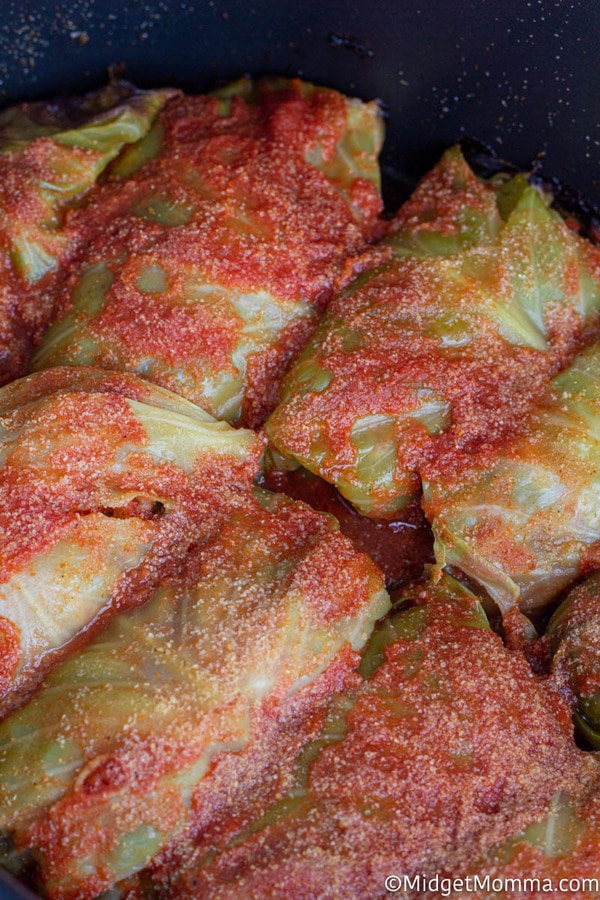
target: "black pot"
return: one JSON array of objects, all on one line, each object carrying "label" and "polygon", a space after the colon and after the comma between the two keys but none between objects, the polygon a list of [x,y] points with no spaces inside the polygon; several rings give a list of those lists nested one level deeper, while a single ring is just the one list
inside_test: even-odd
[{"label": "black pot", "polygon": [[110,65],[123,66],[125,77],[142,86],[173,84],[196,91],[245,73],[296,74],[365,98],[380,97],[389,109],[388,135],[382,163],[393,180],[414,179],[432,165],[444,148],[465,133],[489,143],[503,156],[525,167],[542,155],[544,169],[600,205],[600,77],[596,54],[600,38],[600,5],[594,0],[502,0],[333,0],[235,2],[203,0],[77,0],[53,2],[5,0],[0,35],[0,100],[41,97],[63,92],[79,92],[105,82]]},{"label": "black pot", "polygon": [[[365,98],[380,97],[389,111],[387,140],[383,156],[389,204],[394,206],[410,184],[434,162],[444,148],[466,133],[488,143],[501,155],[524,167],[542,156],[544,172],[581,191],[592,202],[600,205],[600,77],[596,54],[600,39],[600,4],[592,0],[529,0],[410,0],[322,0],[241,2],[177,0],[79,0],[52,2],[4,0],[0,30],[0,98],[3,102],[77,92],[105,83],[109,67],[121,65],[124,76],[140,86],[175,85],[197,91],[245,73],[277,73],[300,76]],[[14,888],[0,874],[0,898],[15,900],[32,895]]]}]

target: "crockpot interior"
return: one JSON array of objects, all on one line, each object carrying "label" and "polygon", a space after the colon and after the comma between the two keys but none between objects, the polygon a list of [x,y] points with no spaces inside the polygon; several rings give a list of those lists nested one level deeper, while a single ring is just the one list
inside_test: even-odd
[{"label": "crockpot interior", "polygon": [[542,156],[544,169],[600,205],[600,78],[596,61],[600,31],[600,5],[586,0],[527,0],[421,0],[335,0],[334,4],[315,0],[264,0],[254,3],[171,0],[73,0],[59,3],[11,0],[4,3],[0,37],[0,101],[47,96],[62,92],[78,92],[104,82],[109,66],[122,66],[125,77],[142,86],[172,84],[198,90],[245,73],[276,73],[301,76],[367,98],[380,97],[389,112],[383,167],[392,181],[412,180],[432,165],[443,149],[465,132],[492,145],[501,155],[523,166]]},{"label": "crockpot interior", "polygon": [[[490,144],[498,153],[524,167],[542,156],[544,171],[565,181],[600,206],[600,79],[596,62],[600,33],[600,3],[578,0],[548,3],[543,0],[451,0],[336,0],[332,4],[316,0],[241,3],[119,0],[58,2],[4,2],[0,34],[0,100],[4,102],[78,92],[104,83],[110,66],[119,66],[124,76],[140,86],[173,84],[196,91],[245,73],[274,73],[297,75],[365,98],[380,97],[388,111],[387,139],[382,161],[391,206],[435,160],[443,148],[466,133]],[[32,895],[19,892],[0,875],[0,896],[7,899]]]}]

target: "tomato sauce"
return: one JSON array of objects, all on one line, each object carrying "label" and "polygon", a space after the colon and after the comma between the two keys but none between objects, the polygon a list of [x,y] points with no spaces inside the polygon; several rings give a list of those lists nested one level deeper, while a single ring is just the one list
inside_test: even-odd
[{"label": "tomato sauce", "polygon": [[333,486],[302,469],[286,473],[271,471],[265,475],[264,483],[270,490],[283,492],[294,499],[304,501],[316,509],[334,515],[339,522],[342,533],[349,537],[357,549],[368,554],[381,569],[389,586],[403,583],[419,575],[425,564],[433,562],[433,536],[417,499],[400,516],[392,521],[373,519],[360,515],[339,493]]}]

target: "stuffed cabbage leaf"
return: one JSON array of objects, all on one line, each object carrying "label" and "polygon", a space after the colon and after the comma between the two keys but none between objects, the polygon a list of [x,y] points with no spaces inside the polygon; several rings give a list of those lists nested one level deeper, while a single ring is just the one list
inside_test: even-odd
[{"label": "stuffed cabbage leaf", "polygon": [[0,696],[39,678],[43,663],[93,621],[103,608],[131,605],[149,597],[161,576],[181,564],[191,543],[206,541],[220,526],[241,493],[250,491],[264,442],[254,434],[219,423],[187,401],[134,377],[87,368],[43,371],[0,389],[0,631],[1,637]]},{"label": "stuffed cabbage leaf", "polygon": [[87,195],[103,171],[125,146],[140,141],[148,132],[157,113],[174,90],[138,91],[123,82],[114,82],[103,89],[76,99],[21,104],[0,113],[0,209],[2,216],[0,243],[3,251],[0,262],[0,384],[25,373],[33,342],[47,326],[53,311],[53,299],[57,284],[73,257],[78,242],[68,225],[68,212]]},{"label": "stuffed cabbage leaf", "polygon": [[563,867],[573,875],[587,852],[585,872],[600,865],[598,829],[586,807],[590,790],[597,789],[600,770],[597,760],[579,750],[572,740],[568,706],[533,674],[522,656],[508,652],[490,629],[477,598],[449,578],[438,586],[420,585],[403,593],[403,607],[382,623],[365,649],[361,666],[362,684],[332,700],[329,718],[320,736],[298,757],[296,786],[264,815],[248,826],[220,853],[207,853],[203,846],[169,883],[168,866],[147,876],[135,897],[186,898],[291,896],[296,897],[385,897],[388,875],[409,876],[414,888],[404,885],[403,896],[416,898],[424,894],[413,879],[460,875],[482,856],[485,871],[495,870],[497,846],[513,849],[521,838],[540,849],[541,862],[523,871],[536,876],[538,864],[556,877]]},{"label": "stuffed cabbage leaf", "polygon": [[595,545],[600,538],[600,433],[597,427],[600,415],[600,345],[596,344],[582,352],[571,366],[553,379],[545,399],[526,420],[523,434],[505,442],[483,466],[475,461],[456,472],[424,484],[424,510],[434,530],[437,565],[456,567],[486,591],[504,612],[518,604],[524,612],[538,611],[578,577],[597,566]]},{"label": "stuffed cabbage leaf", "polygon": [[337,283],[349,279],[360,263],[365,243],[376,233],[380,208],[378,154],[383,134],[378,106],[349,99],[336,92],[297,81],[279,80],[252,82],[245,79],[209,96],[181,96],[168,102],[151,134],[113,165],[109,181],[72,223],[89,245],[73,278],[60,294],[61,312],[36,354],[35,366],[91,364],[134,372],[187,397],[217,417],[256,427],[273,407],[280,378],[306,340]]},{"label": "stuffed cabbage leaf", "polygon": [[387,261],[373,255],[372,266],[330,304],[321,322],[284,382],[280,403],[265,425],[268,436],[278,452],[332,483],[361,513],[378,518],[392,518],[419,492],[421,477],[433,481],[478,459],[484,461],[500,440],[520,429],[524,417],[554,374],[572,359],[597,318],[600,302],[600,250],[573,232],[549,204],[549,199],[519,175],[504,185],[478,180],[456,148],[449,150],[397,216],[384,243],[392,256]]}]

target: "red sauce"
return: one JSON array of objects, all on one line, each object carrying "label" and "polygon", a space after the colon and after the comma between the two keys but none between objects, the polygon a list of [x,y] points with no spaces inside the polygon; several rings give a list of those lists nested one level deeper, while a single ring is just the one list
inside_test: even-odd
[{"label": "red sauce", "polygon": [[309,742],[319,738],[331,700],[340,692],[355,689],[360,680],[355,670],[359,657],[346,645],[323,672],[317,676],[313,683],[282,702],[275,703],[268,699],[260,710],[255,710],[254,729],[247,749],[241,754],[221,753],[216,755],[208,776],[197,784],[193,797],[193,817],[188,830],[176,843],[153,860],[145,874],[148,881],[158,885],[167,881],[177,869],[188,867],[193,859],[201,859],[217,847],[221,848],[243,828],[258,820],[271,804],[277,802],[294,784],[297,758]]},{"label": "red sauce", "polygon": [[[64,691],[77,715],[69,718],[69,735],[80,746],[84,763],[65,795],[17,830],[17,843],[38,848],[44,856],[44,874],[57,897],[92,897],[112,884],[113,858],[123,835],[147,823],[176,839],[195,822],[176,776],[197,764],[212,743],[217,751],[231,742],[242,743],[235,762],[225,767],[249,787],[254,774],[249,765],[266,766],[265,750],[273,751],[274,731],[284,737],[275,773],[283,758],[288,761],[280,776],[285,781],[293,778],[293,758],[299,749],[297,736],[286,734],[285,721],[294,708],[309,720],[299,725],[315,734],[325,711],[325,697],[356,680],[357,656],[337,632],[367,618],[382,589],[382,577],[368,557],[358,553],[327,517],[283,497],[256,496],[249,484],[214,536],[187,556],[184,572],[176,573],[163,598],[161,614],[139,621],[123,636],[106,635],[104,646],[122,652],[124,685],[108,681],[106,696],[115,690],[115,721],[97,725],[97,705],[84,673]],[[273,784],[242,798],[232,815],[248,815],[273,797]],[[152,652],[175,653],[174,663],[156,661],[158,677],[152,671]],[[254,729],[265,726],[265,733],[254,731],[248,759],[244,756],[249,716]],[[255,694],[247,679],[259,680],[264,670],[269,682]],[[198,791],[220,806],[208,780]],[[316,703],[314,716],[307,698],[293,699],[305,687]],[[89,855],[96,864],[83,873],[78,860]],[[207,816],[209,809],[198,809],[198,817]]]},{"label": "red sauce", "polygon": [[[41,184],[60,185],[60,154],[68,154],[74,165],[92,181],[91,173],[96,155],[94,151],[73,147],[66,149],[48,138],[38,138],[17,152],[1,152],[0,157],[0,208],[2,212],[2,226],[0,230],[0,385],[26,374],[34,343],[39,340],[52,315],[58,287],[69,271],[75,245],[71,237],[61,230],[65,213],[58,201],[46,201]],[[48,271],[43,276],[31,280],[19,270],[13,260],[15,247],[30,241],[47,259]]]},{"label": "red sauce", "polygon": [[18,627],[11,621],[0,616],[0,696],[6,692],[10,687],[21,656],[21,646],[20,633]]},{"label": "red sauce", "polygon": [[497,217],[495,196],[496,192],[494,188],[478,179],[459,156],[455,156],[451,161],[448,157],[445,165],[438,164],[423,178],[409,198],[401,207],[391,224],[390,233],[406,231],[413,233],[432,231],[447,235],[460,233],[461,218],[466,208],[481,213],[486,217]]},{"label": "red sauce", "polygon": [[[131,365],[153,357],[158,357],[170,366],[191,370],[198,369],[200,373],[205,369],[219,371],[231,369],[231,356],[239,339],[241,329],[240,320],[216,306],[198,303],[186,306],[178,305],[177,298],[181,291],[180,285],[163,294],[150,297],[139,292],[136,282],[140,265],[136,259],[136,264],[127,269],[111,292],[110,303],[95,325],[94,331],[107,342],[109,348],[114,345],[113,336],[118,335],[117,344],[119,354],[124,354]],[[177,384],[169,386],[176,392],[182,393],[182,389],[177,391]],[[198,360],[202,360],[203,366],[193,366]],[[105,359],[110,362],[110,348]]]},{"label": "red sauce", "polygon": [[[252,484],[264,442],[257,434],[239,455],[228,450],[200,451],[189,459],[190,471],[166,458],[158,461],[150,451],[147,433],[127,402],[127,396],[140,401],[160,402],[156,388],[131,376],[85,368],[44,371],[3,389],[0,408],[5,428],[14,436],[0,472],[0,584],[9,582],[15,574],[36,569],[36,560],[63,539],[88,551],[93,572],[93,551],[106,540],[105,517],[144,519],[148,527],[134,530],[141,545],[142,556],[138,565],[122,573],[105,598],[105,606],[73,641],[61,647],[45,646],[36,653],[34,648],[13,681],[9,679],[10,693],[0,705],[0,716],[20,704],[54,664],[73,653],[109,622],[116,611],[134,607],[149,597],[161,579],[178,572],[192,545],[209,540]],[[12,638],[4,653],[6,676],[13,673]],[[4,612],[0,601],[0,624]],[[35,633],[35,621],[28,623]]]},{"label": "red sauce", "polygon": [[124,400],[116,395],[91,395],[81,392],[51,396],[32,416],[31,410],[15,411],[7,422],[8,427],[23,429],[0,471],[0,536],[1,555],[0,582],[6,582],[14,572],[58,540],[59,535],[76,524],[77,515],[94,507],[104,486],[102,480],[120,447],[130,441],[144,445],[147,441],[146,434],[136,421]]},{"label": "red sauce", "polygon": [[[375,414],[398,416],[402,420],[396,431],[398,473],[417,472],[431,479],[440,473],[460,472],[467,464],[485,465],[508,435],[522,427],[525,416],[558,368],[556,356],[506,344],[493,324],[480,324],[466,351],[446,351],[439,348],[439,340],[426,330],[444,313],[447,298],[439,296],[434,275],[422,261],[405,263],[373,277],[361,290],[333,301],[328,316],[338,314],[345,327],[361,335],[361,345],[355,350],[343,349],[344,333],[329,332],[317,357],[324,370],[331,373],[331,382],[325,390],[297,395],[280,405],[268,425],[269,435],[277,446],[302,459],[311,458],[311,444],[318,431],[327,451],[319,466],[320,475],[333,481],[343,472],[349,479],[356,452],[351,441],[352,428],[358,419]],[[427,389],[432,397],[449,405],[451,423],[440,433],[429,433],[418,421],[408,418],[419,402],[414,391]],[[464,319],[470,319],[468,288],[466,284]]]},{"label": "red sauce", "polygon": [[[470,866],[473,854],[542,816],[557,788],[579,796],[592,780],[593,766],[572,745],[567,707],[533,677],[522,656],[508,653],[494,634],[455,626],[451,612],[441,610],[438,620],[416,641],[396,641],[371,682],[358,683],[356,657],[346,646],[311,688],[280,705],[271,699],[253,713],[254,736],[246,753],[216,756],[193,798],[194,819],[178,845],[153,865],[157,880],[172,876],[177,864],[223,845],[293,785],[294,761],[305,743],[318,735],[330,698],[338,691],[353,691],[343,743],[327,748],[311,767],[302,816],[261,832],[216,862],[217,882],[248,882],[258,894],[336,887],[340,895],[371,895],[398,864],[406,871]],[[222,119],[210,98],[177,98],[163,114],[166,154],[124,186],[108,183],[84,211],[71,215],[69,226],[75,244],[93,243],[92,256],[110,258],[119,274],[92,331],[132,357],[155,353],[174,366],[203,354],[217,368],[225,366],[239,336],[233,325],[205,308],[174,307],[169,290],[149,308],[137,289],[138,268],[118,262],[123,252],[146,254],[145,262],[170,264],[179,273],[196,266],[207,280],[238,290],[267,289],[284,301],[301,299],[318,310],[365,262],[360,253],[379,203],[371,184],[356,182],[351,197],[366,219],[359,222],[315,170],[302,162],[318,135],[324,156],[332,155],[343,116],[341,97],[319,95],[307,101],[296,87],[258,108],[234,99],[231,115]],[[398,296],[416,323],[436,309],[431,287],[409,265],[396,283],[384,274],[372,287],[386,316],[369,331],[370,352],[354,356],[335,346],[328,359],[340,382],[317,412],[331,428],[330,448],[338,460],[346,451],[355,415],[410,406],[412,386],[422,380],[452,401],[452,432],[434,437],[417,428],[404,437],[401,449],[409,467],[431,477],[446,469],[456,472],[477,453],[480,464],[519,423],[549,376],[578,342],[571,323],[557,313],[550,324],[557,350],[549,360],[532,351],[506,352],[488,332],[475,342],[475,361],[440,355],[428,335],[398,328],[393,315]],[[145,442],[121,395],[130,396],[125,375],[109,396],[63,395],[59,412],[40,417],[40,432],[72,428],[82,441],[48,456],[56,484],[39,477],[25,450],[1,470],[7,500],[0,508],[7,561],[1,575],[5,580],[99,502],[98,476],[124,444]],[[153,782],[194,761],[195,743],[183,732],[139,743],[125,740],[122,755],[97,759],[75,788],[20,838],[43,851],[49,871],[62,875],[88,853],[111,856],[121,836],[146,817],[174,829],[186,814],[178,789],[152,795]],[[162,577],[174,576],[193,543],[207,542],[197,564],[220,573],[221,560],[233,557],[240,573],[253,564],[233,527],[223,524],[231,504],[239,511],[260,446],[243,462],[200,461],[192,480],[165,465],[157,482],[181,507],[142,566],[122,579],[107,609],[79,641],[88,640],[115,611],[141,602]],[[307,607],[326,625],[355,613],[378,576],[374,567],[307,506],[287,507],[282,500],[278,518],[257,511],[252,524],[262,538],[256,549],[281,563],[300,553],[292,583],[302,590]],[[265,485],[337,516],[342,532],[381,567],[389,584],[404,582],[432,560],[432,535],[416,499],[400,518],[385,522],[360,516],[330,485],[303,472],[267,474]],[[276,399],[274,386],[308,332],[302,324],[285,332],[279,344],[250,361],[246,421],[258,425]],[[190,229],[163,235],[152,223],[110,220],[160,182],[195,209]],[[441,206],[434,182],[406,206],[400,224],[430,209],[450,232],[461,205]],[[11,676],[18,658],[18,629],[0,619],[0,683]],[[141,453],[118,487],[151,492],[156,485],[154,468]],[[101,806],[103,798],[130,785],[135,802]],[[109,867],[88,880],[90,896],[111,884]],[[289,421],[304,441],[316,410]],[[116,514],[152,517],[147,506],[135,500]],[[9,298],[4,305],[6,333],[21,326]],[[98,825],[82,834],[79,824],[98,803]],[[201,191],[180,179],[189,169],[203,173]],[[198,884],[192,875],[177,897],[197,896]],[[248,214],[248,226],[238,225],[240,204]],[[402,372],[402,379],[380,377],[391,368]],[[585,851],[597,859],[598,841]],[[575,290],[577,272],[566,275]]]},{"label": "red sauce", "polygon": [[270,472],[265,476],[265,486],[274,491],[280,491],[297,500],[302,500],[317,509],[334,515],[339,522],[342,533],[351,539],[356,549],[367,553],[382,570],[388,585],[403,583],[419,574],[425,564],[433,562],[433,540],[430,528],[417,500],[410,504],[401,516],[391,521],[371,519],[361,515],[345,500],[333,486],[303,470],[299,469],[288,473]]},{"label": "red sauce", "polygon": [[[521,290],[529,289],[529,225],[519,221],[502,232],[498,247],[482,238],[477,249],[445,258],[432,255],[395,258],[381,269],[374,260],[372,274],[330,303],[309,356],[292,371],[283,389],[284,399],[267,423],[267,433],[277,448],[334,484],[344,485],[370,502],[373,515],[385,516],[395,497],[418,492],[419,479],[451,482],[466,469],[485,471],[510,438],[526,429],[531,409],[543,398],[549,382],[597,332],[598,316],[590,315],[585,323],[580,312],[581,258],[598,277],[600,250],[571,232],[556,220],[552,239],[558,243],[564,235],[565,258],[535,260],[536,247],[531,269],[538,267],[564,300],[545,304],[544,315],[547,349],[533,349],[516,338],[507,339],[498,312],[508,310]],[[471,215],[483,211],[501,228],[492,189],[468,174],[465,183],[454,184],[455,172],[442,163],[428,175],[391,225],[391,233],[407,231],[413,239],[430,230],[442,238],[454,237],[460,230],[460,215],[466,205]],[[376,480],[360,474],[353,430],[360,420],[374,416],[389,418],[396,463],[383,492]],[[301,377],[308,362],[323,382],[318,389],[304,390]],[[429,405],[441,411],[424,418],[420,414]]]}]

